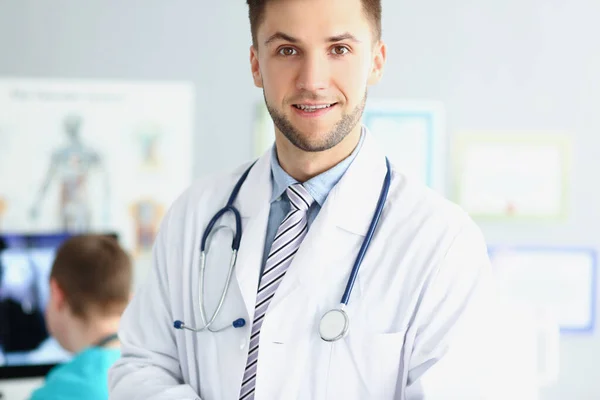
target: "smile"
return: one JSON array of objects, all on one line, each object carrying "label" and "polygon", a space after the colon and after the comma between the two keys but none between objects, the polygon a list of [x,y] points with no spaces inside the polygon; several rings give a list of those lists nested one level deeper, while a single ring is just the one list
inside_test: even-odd
[{"label": "smile", "polygon": [[315,112],[321,110],[327,109],[337,104],[338,103],[333,103],[329,104],[314,105],[296,104],[292,105],[296,108],[305,112]]}]

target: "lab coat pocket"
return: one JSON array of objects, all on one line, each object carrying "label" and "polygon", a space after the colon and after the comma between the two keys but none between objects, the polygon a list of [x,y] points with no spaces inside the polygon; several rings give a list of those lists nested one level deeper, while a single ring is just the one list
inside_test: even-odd
[{"label": "lab coat pocket", "polygon": [[404,332],[379,334],[358,332],[354,334],[350,332],[346,338],[332,344],[331,359],[328,372],[329,378],[327,385],[327,399],[395,399],[395,394],[404,339]]}]

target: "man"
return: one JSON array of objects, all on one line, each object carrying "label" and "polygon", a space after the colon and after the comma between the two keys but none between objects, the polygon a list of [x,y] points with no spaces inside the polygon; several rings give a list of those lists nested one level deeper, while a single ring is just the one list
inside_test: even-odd
[{"label": "man", "polygon": [[[391,184],[383,212],[361,266],[345,311],[351,320],[346,336],[332,343],[320,338],[320,316],[338,306],[356,256],[368,232],[386,176],[386,157],[360,123],[368,86],[377,83],[382,76],[387,50],[381,39],[381,4],[376,0],[248,0],[253,42],[249,53],[254,84],[263,90],[266,104],[276,127],[275,146],[252,166],[233,204],[239,209],[243,232],[231,285],[225,280],[232,238],[219,229],[212,235],[205,276],[200,271],[199,251],[208,222],[225,204],[247,165],[233,172],[206,179],[186,192],[170,209],[155,243],[153,274],[126,311],[120,333],[124,356],[112,369],[109,379],[112,399],[407,399],[482,399],[494,388],[488,384],[493,360],[489,353],[490,267],[482,235],[470,219],[454,205],[393,169]],[[217,308],[223,287],[227,295],[212,330],[218,330],[235,320],[234,327],[219,332],[174,330],[174,319],[176,328],[203,327]],[[215,225],[235,227],[232,217]]]},{"label": "man", "polygon": [[65,241],[58,250],[50,276],[50,296],[46,311],[46,320],[49,332],[65,349],[74,354],[72,360],[51,370],[46,378],[44,385],[32,394],[31,400],[58,399],[80,399],[99,400],[108,398],[107,376],[109,367],[120,357],[119,341],[117,331],[122,312],[129,300],[132,281],[132,265],[129,255],[122,249],[114,238],[100,235],[84,235],[71,238]]}]

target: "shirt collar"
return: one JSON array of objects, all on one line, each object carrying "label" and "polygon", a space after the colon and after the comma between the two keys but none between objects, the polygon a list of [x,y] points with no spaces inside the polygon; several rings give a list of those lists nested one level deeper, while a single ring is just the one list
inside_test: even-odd
[{"label": "shirt collar", "polygon": [[[303,184],[303,185],[317,203],[322,207],[330,191],[338,182],[344,174],[360,150],[365,136],[365,130],[363,126],[358,144],[349,156],[330,169],[312,178]],[[272,148],[271,165],[271,173],[273,188],[271,203],[280,198],[289,186],[298,182],[284,171],[279,164],[275,144]]]}]

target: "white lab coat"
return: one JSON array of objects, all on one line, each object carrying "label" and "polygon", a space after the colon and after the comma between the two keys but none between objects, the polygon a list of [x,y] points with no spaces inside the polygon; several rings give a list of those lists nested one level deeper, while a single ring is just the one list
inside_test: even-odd
[{"label": "white lab coat", "polygon": [[[270,305],[261,330],[255,399],[416,399],[493,399],[493,350],[495,342],[489,334],[493,313],[491,305],[490,266],[484,241],[478,228],[461,209],[395,170],[386,206],[361,268],[347,310],[351,320],[348,336],[335,343],[322,342],[317,331],[321,315],[339,304],[349,274],[372,217],[386,171],[384,156],[368,132],[361,151],[330,195],[310,229]],[[235,202],[242,216],[243,234],[237,265],[222,312],[214,326],[219,327],[241,317],[248,321],[245,327],[217,333],[174,330],[172,321],[179,319],[192,326],[202,326],[199,308],[199,250],[202,234],[210,218],[225,204],[235,183],[247,165],[229,174],[206,179],[189,188],[173,205],[163,223],[155,245],[153,269],[142,289],[138,291],[124,314],[120,331],[123,355],[109,375],[110,398],[114,400],[186,399],[221,400],[237,399],[246,361],[251,324],[263,251],[271,195],[270,152],[266,152],[253,167]],[[231,241],[225,230],[216,233],[207,265],[206,304],[209,315],[214,310],[225,279]],[[221,225],[233,225],[229,217]]]}]

